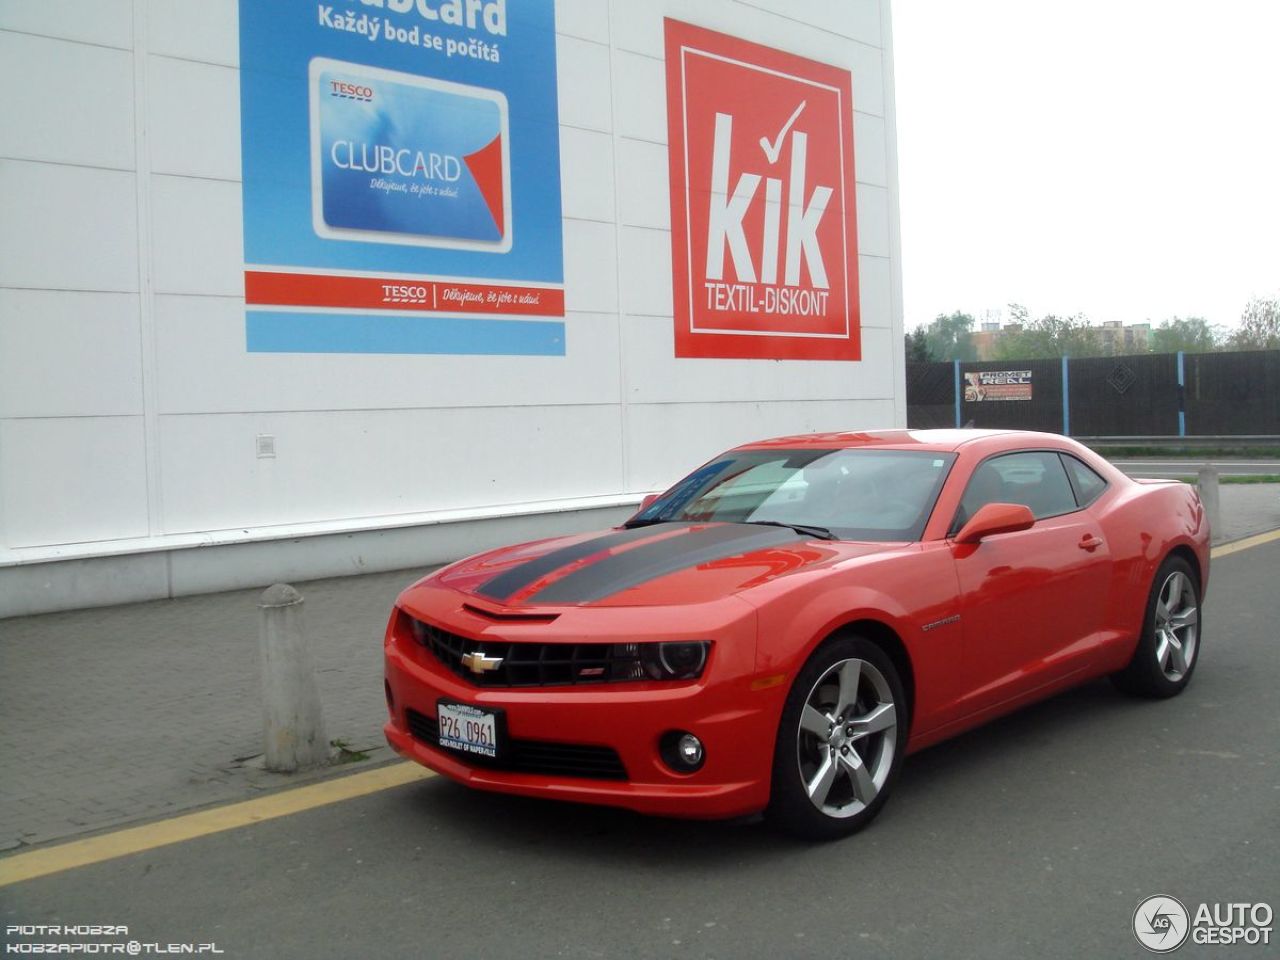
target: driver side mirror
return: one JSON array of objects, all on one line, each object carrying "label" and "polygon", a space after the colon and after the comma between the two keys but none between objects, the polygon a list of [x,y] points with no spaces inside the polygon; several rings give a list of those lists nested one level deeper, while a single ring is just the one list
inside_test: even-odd
[{"label": "driver side mirror", "polygon": [[964,544],[976,544],[986,537],[1029,529],[1035,521],[1031,510],[1025,505],[1006,503],[990,503],[981,507],[964,525],[956,536],[956,542]]},{"label": "driver side mirror", "polygon": [[642,512],[659,499],[660,494],[653,493],[646,495],[642,500],[638,512]]}]

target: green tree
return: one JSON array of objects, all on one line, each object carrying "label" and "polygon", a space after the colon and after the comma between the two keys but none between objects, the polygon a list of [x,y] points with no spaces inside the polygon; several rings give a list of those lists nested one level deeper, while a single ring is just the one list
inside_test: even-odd
[{"label": "green tree", "polygon": [[1148,342],[1151,353],[1175,353],[1180,351],[1197,353],[1212,352],[1218,349],[1222,341],[1222,333],[1220,329],[1209,324],[1205,319],[1197,317],[1180,318],[1173,317],[1152,330]]},{"label": "green tree", "polygon": [[926,345],[932,359],[949,361],[953,360],[970,361],[976,359],[976,348],[972,341],[972,332],[975,322],[974,316],[957,311],[949,315],[939,314],[924,332]]},{"label": "green tree", "polygon": [[1243,313],[1241,326],[1230,338],[1231,348],[1238,350],[1251,350],[1280,349],[1280,299],[1255,297],[1246,306]]},{"label": "green tree", "polygon": [[1081,314],[1067,317],[1050,314],[1024,323],[1020,329],[1005,330],[995,343],[994,352],[997,360],[1051,359],[1064,356],[1083,357],[1101,355],[1102,347],[1096,331]]},{"label": "green tree", "polygon": [[934,359],[929,350],[926,332],[923,327],[919,327],[914,331],[905,334],[905,358],[908,363],[930,362]]}]

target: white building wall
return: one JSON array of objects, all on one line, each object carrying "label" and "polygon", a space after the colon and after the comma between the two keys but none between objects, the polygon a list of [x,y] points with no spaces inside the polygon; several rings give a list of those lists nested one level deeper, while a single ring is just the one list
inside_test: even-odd
[{"label": "white building wall", "polygon": [[[0,615],[445,560],[491,542],[616,520],[643,492],[661,488],[721,449],[752,438],[793,432],[905,425],[888,0],[558,0],[557,15],[567,349],[565,357],[279,354],[246,352],[241,223],[237,4],[232,0],[189,4],[158,0],[0,1],[0,83],[25,95],[7,98],[0,130]],[[862,362],[676,359],[674,355],[662,17],[669,16],[852,70],[863,354]],[[275,437],[275,459],[257,458],[256,436]]]}]

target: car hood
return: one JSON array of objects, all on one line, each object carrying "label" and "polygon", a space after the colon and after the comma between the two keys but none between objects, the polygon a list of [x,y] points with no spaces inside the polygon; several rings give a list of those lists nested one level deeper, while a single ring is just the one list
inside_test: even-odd
[{"label": "car hood", "polygon": [[813,574],[841,562],[901,547],[897,544],[861,543],[813,539],[786,528],[736,523],[667,523],[628,530],[614,529],[506,547],[464,559],[434,574],[422,583],[467,594],[488,607],[537,607],[571,605],[614,606],[646,606],[709,602],[785,578]]}]

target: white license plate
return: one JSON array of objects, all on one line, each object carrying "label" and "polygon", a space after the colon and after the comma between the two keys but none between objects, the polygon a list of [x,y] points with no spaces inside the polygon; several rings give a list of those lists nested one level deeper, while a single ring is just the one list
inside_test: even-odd
[{"label": "white license plate", "polygon": [[496,758],[498,749],[498,720],[496,712],[467,704],[439,701],[438,708],[439,744],[444,747]]}]

